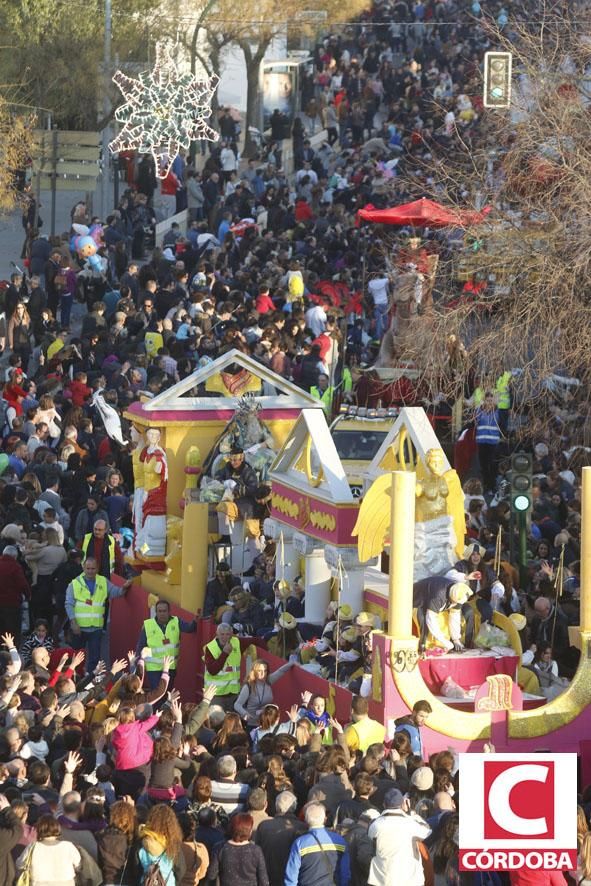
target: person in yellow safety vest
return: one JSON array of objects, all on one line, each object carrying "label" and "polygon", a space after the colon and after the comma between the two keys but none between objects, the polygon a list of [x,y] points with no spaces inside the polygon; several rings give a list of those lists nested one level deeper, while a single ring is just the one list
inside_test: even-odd
[{"label": "person in yellow safety vest", "polygon": [[318,383],[310,388],[310,392],[313,397],[321,402],[324,410],[327,416],[330,416],[332,410],[332,406],[335,394],[335,388],[329,385],[329,377],[324,373],[320,373],[318,377]]},{"label": "person in yellow safety vest", "polygon": [[352,716],[353,722],[345,729],[345,740],[349,749],[353,752],[360,749],[364,754],[370,745],[383,742],[386,734],[385,726],[377,721],[371,719],[368,714],[369,707],[367,697],[355,696],[352,702]]},{"label": "person in yellow safety vest", "polygon": [[124,565],[121,551],[117,544],[115,539],[109,532],[105,520],[99,519],[94,524],[92,533],[88,533],[84,536],[81,547],[83,558],[90,557],[97,561],[99,575],[109,579],[114,572],[119,573],[123,571]]},{"label": "person in yellow safety vest", "polygon": [[72,580],[66,590],[65,608],[70,624],[72,648],[76,650],[86,649],[86,670],[88,674],[93,672],[99,660],[105,625],[105,618],[107,601],[125,595],[132,582],[131,578],[121,586],[114,585],[103,576],[98,575],[97,561],[89,556],[84,562],[83,573]]},{"label": "person in yellow safety vest", "polygon": [[342,387],[343,393],[350,393],[353,389],[353,384],[352,375],[348,366],[344,366],[342,372]]},{"label": "person in yellow safety vest", "polygon": [[511,389],[512,373],[509,371],[504,371],[497,379],[495,385],[496,405],[499,413],[498,422],[502,434],[506,436],[508,432],[509,419],[511,406]]},{"label": "person in yellow safety vest", "polygon": [[239,639],[233,635],[233,628],[229,625],[223,623],[218,625],[214,639],[205,645],[204,650],[205,673],[204,678],[204,686],[216,685],[216,701],[227,711],[232,711],[236,700],[241,688],[240,669],[241,663],[241,651]]},{"label": "person in yellow safety vest", "polygon": [[[136,648],[136,654],[138,658],[142,657],[145,661],[146,674],[149,686],[153,689],[158,685],[163,671],[164,657],[172,658],[169,669],[169,690],[174,683],[180,650],[181,633],[195,633],[197,623],[195,619],[189,622],[183,620],[171,614],[169,601],[161,599],[156,602],[154,617],[146,619],[141,630]],[[149,649],[149,653],[141,654],[144,649]]]}]

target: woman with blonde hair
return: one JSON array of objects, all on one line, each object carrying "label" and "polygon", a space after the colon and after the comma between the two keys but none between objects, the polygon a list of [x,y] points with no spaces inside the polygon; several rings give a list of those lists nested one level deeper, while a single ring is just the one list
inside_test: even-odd
[{"label": "woman with blonde hair", "polygon": [[44,394],[40,397],[38,408],[34,420],[36,424],[41,423],[47,423],[49,430],[49,435],[52,445],[55,445],[59,439],[61,434],[61,418],[55,407],[54,401],[52,396],[48,394]]},{"label": "woman with blonde hair", "polygon": [[577,808],[577,845],[579,852],[585,836],[589,833],[589,828],[585,811],[582,806],[578,805]]},{"label": "woman with blonde hair", "polygon": [[43,490],[38,477],[33,471],[28,471],[24,473],[21,483],[25,489],[30,488],[35,494],[35,500],[41,495]]},{"label": "woman with blonde hair", "polygon": [[247,728],[256,728],[259,724],[259,718],[265,705],[272,704],[274,700],[272,686],[293,667],[293,663],[289,662],[270,674],[268,663],[262,659],[256,659],[253,663],[249,673],[234,705],[235,710],[246,724]]},{"label": "woman with blonde hair", "polygon": [[575,878],[576,886],[591,886],[591,832],[587,831],[584,835],[579,850],[578,858],[579,862]]},{"label": "woman with blonde hair", "polygon": [[8,320],[7,329],[7,340],[8,348],[21,358],[21,365],[26,373],[32,349],[31,344],[32,327],[31,320],[25,304],[20,301],[16,305],[14,312]]}]

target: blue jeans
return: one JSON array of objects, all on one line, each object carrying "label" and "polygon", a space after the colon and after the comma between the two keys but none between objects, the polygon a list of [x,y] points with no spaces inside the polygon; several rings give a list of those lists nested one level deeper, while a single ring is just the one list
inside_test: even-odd
[{"label": "blue jeans", "polygon": [[85,667],[86,673],[91,673],[95,668],[100,658],[103,633],[102,629],[94,630],[82,630],[79,635],[72,634],[71,641],[71,645],[73,649],[78,650],[84,649],[86,652]]},{"label": "blue jeans", "polygon": [[374,312],[375,324],[374,339],[380,342],[388,327],[388,314],[389,308],[388,304],[378,304],[374,306]]},{"label": "blue jeans", "polygon": [[63,328],[70,326],[70,318],[73,301],[73,295],[62,295],[60,299],[60,323]]}]

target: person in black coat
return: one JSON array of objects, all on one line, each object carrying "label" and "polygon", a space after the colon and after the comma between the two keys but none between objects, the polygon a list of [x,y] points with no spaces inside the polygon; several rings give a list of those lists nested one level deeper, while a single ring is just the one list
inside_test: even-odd
[{"label": "person in black coat", "polygon": [[255,503],[255,494],[259,485],[255,471],[245,460],[244,452],[241,447],[235,446],[231,449],[226,466],[217,474],[216,479],[225,484],[229,484],[226,488],[232,488],[233,499],[238,507],[241,517],[248,517],[252,516]]},{"label": "person in black coat", "polygon": [[276,799],[276,816],[259,824],[254,838],[255,844],[261,847],[265,860],[270,884],[283,882],[285,870],[293,841],[307,831],[306,825],[296,816],[297,801],[295,795],[290,791],[282,791]]}]

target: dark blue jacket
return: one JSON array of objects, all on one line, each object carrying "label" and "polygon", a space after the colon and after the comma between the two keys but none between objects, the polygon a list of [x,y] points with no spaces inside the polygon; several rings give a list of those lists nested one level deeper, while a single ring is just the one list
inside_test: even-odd
[{"label": "dark blue jacket", "polygon": [[284,886],[336,886],[350,886],[350,860],[346,840],[334,831],[323,828],[314,828],[294,840],[287,863],[284,881]]}]

